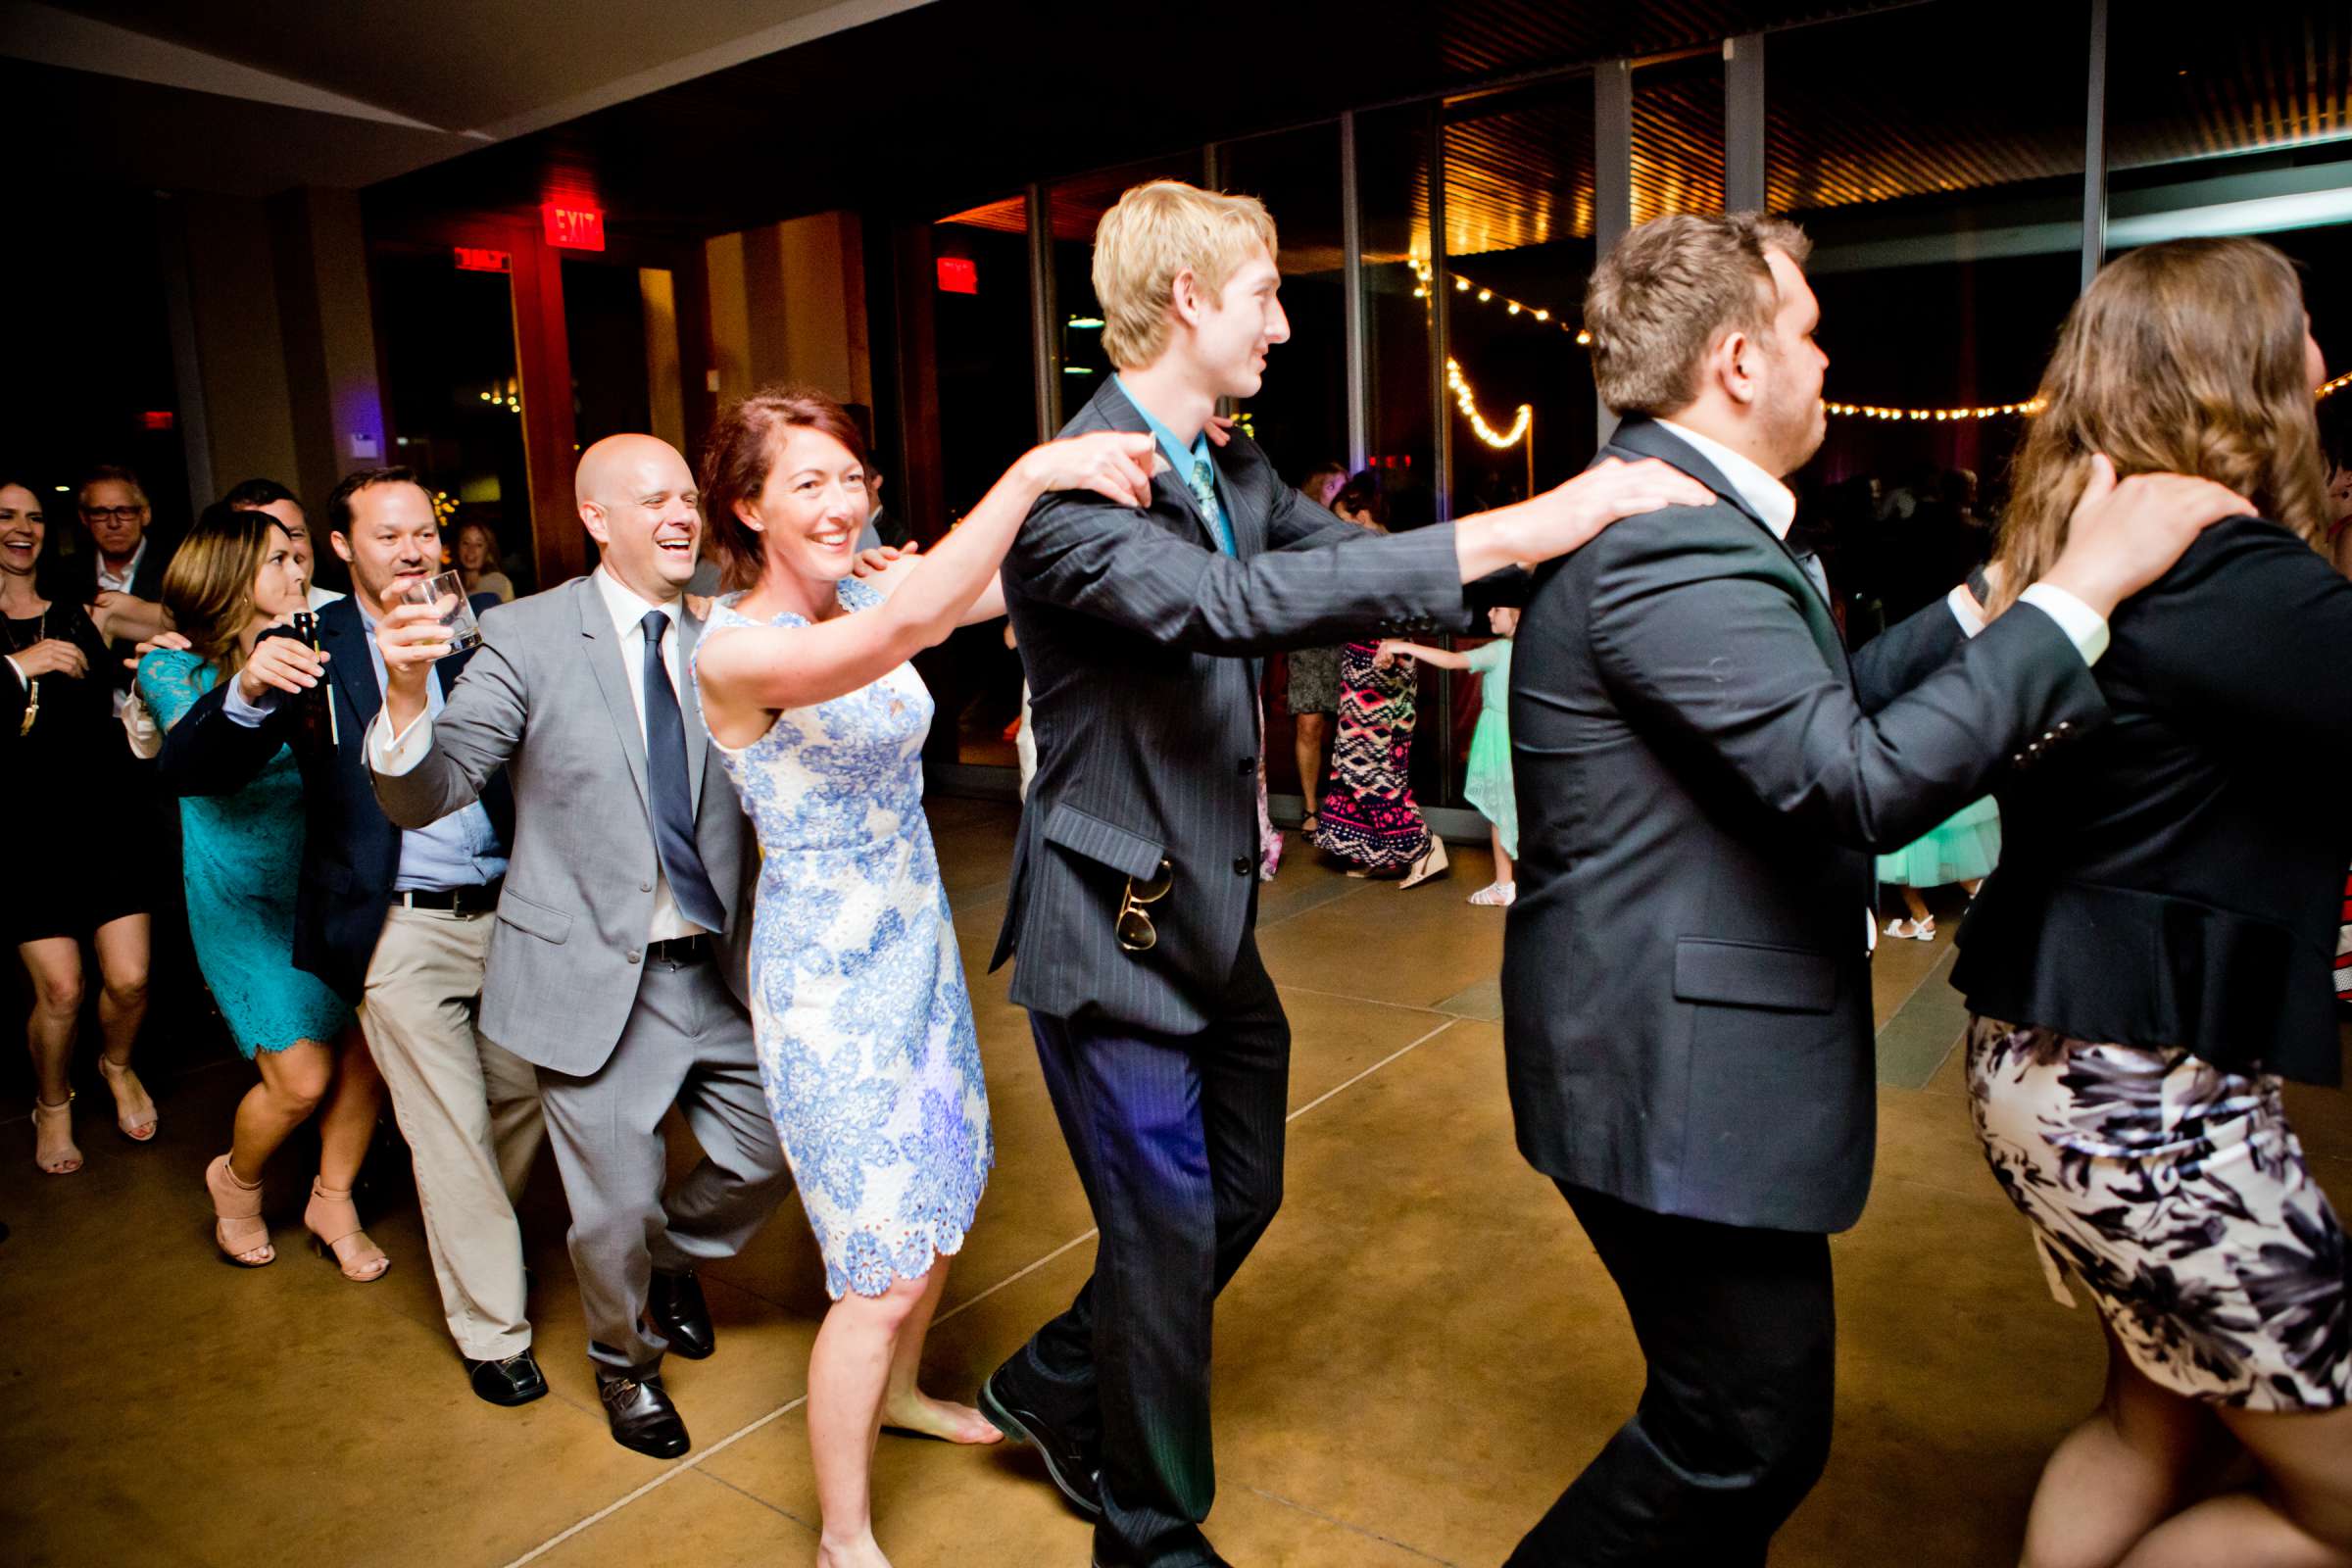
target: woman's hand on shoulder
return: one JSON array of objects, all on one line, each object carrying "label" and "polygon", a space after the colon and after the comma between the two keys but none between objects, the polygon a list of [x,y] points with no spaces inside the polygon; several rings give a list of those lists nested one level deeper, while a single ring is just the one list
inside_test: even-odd
[{"label": "woman's hand on shoulder", "polygon": [[1048,443],[1033,450],[1022,461],[1026,475],[1043,491],[1092,490],[1120,505],[1141,508],[1150,504],[1153,437],[1146,433],[1102,431]]},{"label": "woman's hand on shoulder", "polygon": [[123,661],[124,667],[135,673],[141,662],[149,654],[161,651],[187,652],[193,647],[188,638],[172,630],[165,630],[148,639],[135,644],[133,656]]}]

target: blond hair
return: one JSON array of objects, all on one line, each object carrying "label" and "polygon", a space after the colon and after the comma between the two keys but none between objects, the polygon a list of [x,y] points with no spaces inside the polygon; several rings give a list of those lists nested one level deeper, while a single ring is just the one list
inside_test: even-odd
[{"label": "blond hair", "polygon": [[1210,303],[1221,303],[1221,290],[1255,246],[1262,245],[1271,260],[1277,253],[1276,229],[1269,214],[1257,198],[1207,192],[1178,180],[1156,180],[1129,189],[1103,217],[1096,233],[1091,279],[1103,316],[1102,351],[1115,368],[1141,368],[1152,364],[1166,348],[1170,327],[1169,312],[1176,275],[1189,269]]},{"label": "blond hair", "polygon": [[2001,587],[1989,608],[1997,613],[2056,563],[2096,454],[2106,454],[2120,476],[2162,470],[2209,478],[2245,496],[2262,516],[2283,524],[2318,549],[2329,515],[2314,399],[2305,359],[2306,316],[2294,265],[2271,245],[2247,238],[2189,238],[2137,249],[2105,266],[2069,314],[2036,396],[2046,407],[2033,419],[2016,460],[1998,549]]},{"label": "blond hair", "polygon": [[1594,270],[1585,296],[1585,328],[1591,335],[1593,372],[1600,400],[1619,416],[1667,416],[1694,402],[1703,358],[1724,333],[1740,330],[1768,345],[1779,299],[1766,255],[1777,249],[1800,267],[1809,255],[1811,242],[1795,224],[1762,213],[1719,215],[1672,215],[1633,229]]},{"label": "blond hair", "polygon": [[255,614],[254,587],[269,554],[271,533],[286,533],[278,519],[259,511],[236,511],[216,504],[176,549],[167,568],[161,592],[174,628],[189,639],[191,651],[225,676],[234,674],[244,662],[240,638]]}]

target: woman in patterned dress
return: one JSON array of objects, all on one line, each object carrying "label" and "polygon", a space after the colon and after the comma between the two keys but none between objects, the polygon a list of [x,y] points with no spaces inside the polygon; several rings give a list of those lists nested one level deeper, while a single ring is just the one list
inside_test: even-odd
[{"label": "woman in patterned dress", "polygon": [[[2212,522],[2168,574],[2116,609],[2094,672],[2108,710],[2104,723],[2042,738],[1998,784],[2007,854],[1972,908],[1954,979],[1973,1014],[1965,1045],[1972,1115],[1998,1185],[2029,1220],[2054,1295],[2087,1294],[2105,1330],[2109,1363],[2103,1407],[2061,1443],[2044,1471],[2027,1524],[2027,1564],[2340,1564],[2352,1562],[2352,1322],[2344,1234],[2284,1112],[2280,1078],[2336,1083],[2341,1060],[2328,984],[2348,837],[2324,786],[2352,755],[2352,589],[2324,557],[2326,507],[2310,390],[2325,375],[2293,265],[2267,244],[2196,238],[2149,246],[2111,262],[2073,309],[2041,386],[2044,406],[2020,451],[1990,610],[2003,614],[2093,511],[2158,526]],[[2255,1461],[2258,1489],[2217,1491],[2236,1450]]]},{"label": "woman in patterned dress", "polygon": [[1152,437],[1108,432],[1047,445],[1023,457],[946,541],[868,581],[852,577],[867,504],[861,437],[837,403],[806,388],[759,392],[721,416],[703,459],[703,503],[731,593],[717,605],[694,656],[706,722],[758,830],[762,858],[752,944],[753,1009],[766,1098],[826,1263],[830,1307],[811,1352],[808,1418],[822,1519],[819,1568],[867,1568],[887,1562],[872,1535],[869,1467],[883,1423],[959,1442],[994,1442],[1001,1435],[974,1410],[924,1397],[913,1386],[924,1336],[994,1159],[972,1009],[921,801],[921,753],[933,703],[906,661],[962,624],[1003,614],[998,569],[1031,505],[1049,490],[1089,487],[1126,505],[1148,505]]},{"label": "woman in patterned dress", "polygon": [[[1416,720],[1418,673],[1412,662],[1381,656],[1377,638],[1348,644],[1341,652],[1339,705],[1332,766],[1312,839],[1317,847],[1351,862],[1350,876],[1400,876],[1400,887],[1411,887],[1445,872],[1448,862],[1444,843],[1433,835],[1414,799],[1408,775]],[[1368,470],[1348,482],[1331,505],[1341,518],[1384,532],[1385,502],[1376,474]]]}]

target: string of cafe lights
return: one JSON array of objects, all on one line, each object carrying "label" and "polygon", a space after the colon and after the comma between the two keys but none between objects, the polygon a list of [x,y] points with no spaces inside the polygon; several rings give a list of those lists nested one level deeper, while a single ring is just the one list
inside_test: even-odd
[{"label": "string of cafe lights", "polygon": [[[2046,407],[2045,400],[2037,398],[2013,403],[1950,408],[1892,407],[1825,400],[1824,407],[1831,416],[1893,422],[1963,422],[2001,417],[2033,417]],[[1481,440],[1496,450],[1511,447],[1523,436],[1533,412],[1524,404],[1509,432],[1497,434],[1478,414],[1475,395],[1457,362],[1447,359],[1447,385]],[[1447,272],[1456,293],[1470,294],[1479,305],[1500,304],[1511,317],[1527,316],[1539,324],[1552,324],[1552,313],[1494,292],[1458,273]],[[1436,270],[1418,258],[1407,261],[1419,281],[1413,292],[1416,299],[1430,297]],[[2329,380],[2316,390],[2316,399],[2325,399],[2352,385],[2352,371]],[[1557,324],[1581,346],[1591,346],[1591,333],[1562,320]]]}]

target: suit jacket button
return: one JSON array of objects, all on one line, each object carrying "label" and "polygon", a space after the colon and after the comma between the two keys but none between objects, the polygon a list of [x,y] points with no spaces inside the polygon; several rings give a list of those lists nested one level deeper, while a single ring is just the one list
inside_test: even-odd
[{"label": "suit jacket button", "polygon": [[1247,756],[1239,760],[1239,773],[1245,776],[1253,774],[1256,766],[1256,760],[1254,756]]},{"label": "suit jacket button", "polygon": [[641,883],[641,892],[651,893],[654,889],[654,885],[651,881]]},{"label": "suit jacket button", "polygon": [[629,950],[626,955],[626,961],[632,965],[640,963],[642,956],[640,950]]},{"label": "suit jacket button", "polygon": [[1250,874],[1253,868],[1251,860],[1247,857],[1237,857],[1233,863],[1233,868],[1236,874],[1246,876]]}]

